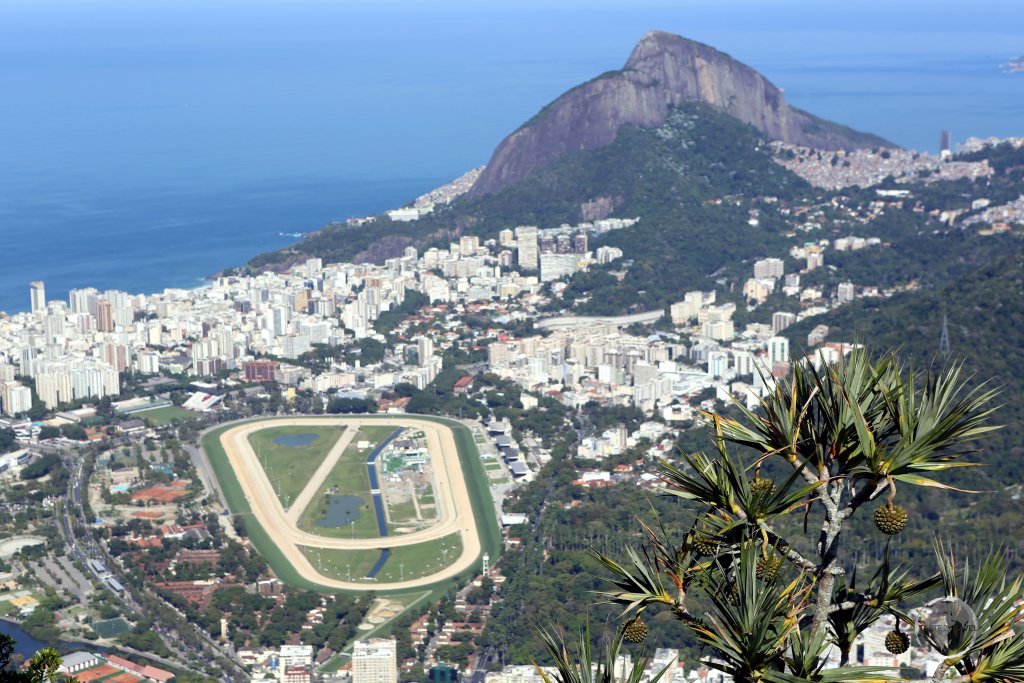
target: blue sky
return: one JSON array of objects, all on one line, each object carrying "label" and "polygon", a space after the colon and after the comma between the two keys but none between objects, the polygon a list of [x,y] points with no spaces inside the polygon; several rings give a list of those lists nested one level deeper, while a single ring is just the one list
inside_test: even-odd
[{"label": "blue sky", "polygon": [[[26,138],[50,138],[71,172],[92,175],[92,149],[101,145],[111,162],[128,164],[148,153],[155,163],[135,172],[152,178],[186,174],[204,159],[228,174],[244,174],[263,163],[276,164],[284,175],[336,171],[385,178],[400,168],[411,176],[439,176],[484,160],[500,139],[561,92],[608,69],[619,68],[644,31],[657,28],[706,42],[755,67],[784,89],[791,101],[816,113],[888,135],[905,144],[923,144],[889,123],[907,118],[877,111],[902,88],[935,97],[942,89],[968,97],[969,76],[942,82],[940,61],[967,55],[985,69],[1024,52],[1024,2],[868,2],[714,0],[612,2],[605,0],[492,0],[472,2],[301,0],[1,0],[0,17],[0,121]],[[905,81],[894,81],[891,72],[904,55],[913,56],[912,68],[930,67],[928,80],[909,72]],[[32,151],[24,162],[47,174],[54,163]],[[889,81],[885,89],[872,82],[872,70]],[[259,145],[260,159],[250,159],[251,145]],[[126,110],[148,110],[150,115],[127,116]],[[939,125],[940,117],[922,124],[929,131]],[[1023,78],[1006,84],[1019,92]],[[91,117],[94,113],[110,109],[111,117]],[[978,133],[990,130],[979,118]],[[992,106],[1015,107],[1011,100]]]}]

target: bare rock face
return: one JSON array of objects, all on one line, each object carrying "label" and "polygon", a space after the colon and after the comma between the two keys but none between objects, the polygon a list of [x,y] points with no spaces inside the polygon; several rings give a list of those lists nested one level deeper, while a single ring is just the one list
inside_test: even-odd
[{"label": "bare rock face", "polygon": [[469,193],[476,196],[496,192],[557,161],[562,155],[581,150],[598,149],[611,143],[624,123],[652,129],[664,123],[671,108],[692,101],[703,102],[750,124],[772,139],[827,150],[893,145],[880,138],[819,119],[787,104],[780,90],[753,69],[708,46],[671,34],[654,31],[647,33],[636,46],[622,70],[610,72],[565,93],[501,143]]}]

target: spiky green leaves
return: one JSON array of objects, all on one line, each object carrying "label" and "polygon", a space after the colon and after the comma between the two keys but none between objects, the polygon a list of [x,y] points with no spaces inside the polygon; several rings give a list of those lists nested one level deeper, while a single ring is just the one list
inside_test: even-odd
[{"label": "spiky green leaves", "polygon": [[907,371],[891,352],[874,361],[868,351],[860,347],[836,363],[816,368],[810,364],[795,364],[791,378],[778,381],[776,390],[763,399],[759,412],[743,410],[743,421],[721,420],[722,438],[767,454],[776,454],[809,473],[827,472],[830,477],[851,477],[878,481],[887,477],[916,485],[945,487],[929,477],[935,472],[968,464],[959,460],[975,440],[998,427],[989,424],[995,392],[983,386],[972,388],[959,365],[924,374]]},{"label": "spiky green leaves", "polygon": [[767,557],[779,557],[773,552],[765,556],[759,544],[748,540],[739,545],[734,552],[721,555],[704,566],[700,583],[712,606],[703,625],[690,625],[698,639],[705,645],[715,648],[726,663],[722,668],[738,680],[761,680],[765,671],[776,670],[782,665],[787,637],[797,628],[799,616],[804,610],[811,585],[810,579],[804,575],[789,583],[774,581],[767,584],[757,578],[758,560]]},{"label": "spiky green leaves", "polygon": [[807,500],[823,482],[816,482],[803,486],[796,486],[797,481],[804,478],[800,471],[793,471],[786,480],[777,486],[771,479],[749,478],[750,466],[744,464],[739,456],[728,451],[720,439],[717,443],[718,457],[714,459],[700,453],[680,454],[685,467],[679,467],[662,460],[663,476],[669,494],[704,504],[729,524],[746,522],[754,525],[788,513],[805,505]]}]

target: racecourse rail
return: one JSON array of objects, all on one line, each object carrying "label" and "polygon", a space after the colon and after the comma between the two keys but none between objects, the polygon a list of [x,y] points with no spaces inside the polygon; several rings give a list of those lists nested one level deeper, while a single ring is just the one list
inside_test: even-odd
[{"label": "racecourse rail", "polygon": [[[324,591],[364,591],[371,587],[382,594],[448,587],[453,579],[474,574],[481,554],[486,553],[495,561],[502,547],[488,481],[470,431],[456,420],[418,415],[352,415],[348,416],[311,416],[259,419],[235,422],[209,429],[202,434],[203,450],[222,488],[229,509],[243,520],[248,536],[283,582],[303,588]],[[422,430],[435,474],[435,493],[439,522],[430,527],[399,536],[356,539],[329,538],[301,531],[295,522],[300,510],[285,511],[247,438],[258,430],[284,426],[312,426],[316,425],[337,426],[355,430],[363,426],[384,426]],[[336,579],[321,574],[303,553],[301,548],[318,549],[389,550],[399,547],[438,540],[457,532],[462,537],[462,551],[459,557],[433,574],[406,580],[369,583]],[[313,487],[319,487],[329,468],[318,469],[300,497],[308,504]],[[341,437],[348,443],[351,433]]]}]

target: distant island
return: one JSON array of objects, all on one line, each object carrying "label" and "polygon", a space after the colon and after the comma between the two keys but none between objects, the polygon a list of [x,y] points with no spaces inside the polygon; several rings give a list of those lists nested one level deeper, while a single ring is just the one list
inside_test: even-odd
[{"label": "distant island", "polygon": [[1006,66],[1008,71],[1011,73],[1024,73],[1024,54],[1022,56],[1016,59],[1009,61]]}]

